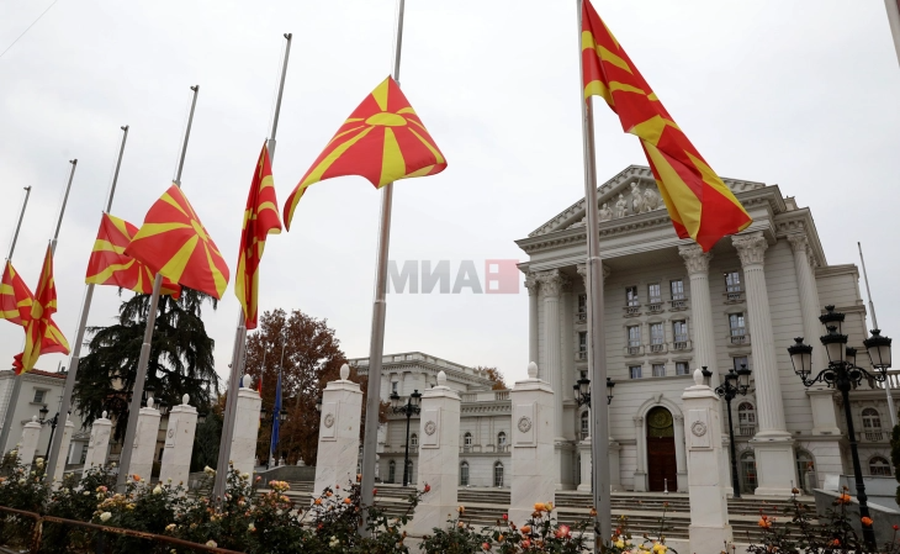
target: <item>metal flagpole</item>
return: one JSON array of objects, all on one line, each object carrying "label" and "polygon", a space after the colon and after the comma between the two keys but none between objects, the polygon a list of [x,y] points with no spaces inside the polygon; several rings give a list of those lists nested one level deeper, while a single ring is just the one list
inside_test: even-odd
[{"label": "metal flagpole", "polygon": [[[873,328],[878,330],[877,318],[867,275],[866,267],[860,242],[858,242],[858,246],[863,274],[867,292],[869,308],[872,320]],[[897,412],[895,408],[892,396],[891,380],[889,376],[885,383],[886,398],[891,420],[891,426],[894,427],[897,425]]]},{"label": "metal flagpole", "polygon": [[[247,332],[243,310],[240,310],[235,336],[231,366],[231,371],[227,391],[222,433],[220,440],[213,494],[214,499],[224,497],[230,461],[231,444],[233,440],[238,391],[240,387],[240,381],[244,371],[246,358],[246,338]],[[283,35],[286,40],[286,46],[271,132],[267,145],[271,165],[274,161],[274,152],[276,144],[276,135],[287,70],[292,38],[291,32]]]},{"label": "metal flagpole", "polygon": [[[362,533],[367,533],[367,508],[373,505],[374,499],[375,471],[378,423],[380,400],[382,361],[384,345],[390,228],[392,208],[393,183],[388,183],[383,187],[382,204],[376,265],[375,294],[372,324],[368,376],[365,423],[361,475],[361,517],[360,529]],[[399,86],[405,4],[405,0],[398,0],[396,35],[392,73],[393,78]]]},{"label": "metal flagpole", "polygon": [[[80,319],[72,349],[71,356],[59,412],[59,420],[57,424],[63,431],[71,411],[71,398],[73,393],[87,321],[90,310],[95,284],[89,283],[86,287]],[[64,432],[54,433],[48,457],[45,475],[45,481],[51,484],[55,476],[55,470],[62,443]],[[108,213],[111,209],[128,134],[129,126],[121,127],[123,134],[114,174],[104,213]]]},{"label": "metal flagpole", "polygon": [[[2,430],[0,433],[0,447],[5,453],[5,447],[9,437],[12,422],[11,417],[18,402],[24,377],[25,371],[15,378],[7,407]],[[68,161],[72,165],[70,172],[54,235],[50,242],[51,250],[51,258],[55,253],[55,249],[64,215],[78,160],[74,159]]]},{"label": "metal flagpole", "polygon": [[17,240],[19,234],[30,195],[32,186],[24,186],[25,196],[18,221],[14,233],[10,246],[10,249],[6,260],[11,260],[16,246]]},{"label": "metal flagpole", "polygon": [[898,58],[898,62],[900,62],[900,0],[885,0],[885,4],[896,52]]},{"label": "metal flagpole", "polygon": [[[156,320],[160,293],[163,277],[158,272],[155,277],[153,291],[151,295],[144,336],[129,408],[126,432],[121,453],[117,481],[117,491],[124,493],[127,482],[134,447],[134,443],[137,424],[149,361],[152,338]],[[181,187],[181,178],[190,136],[191,128],[200,85],[190,86],[193,96],[181,153],[174,182],[177,186]]]},{"label": "metal flagpole", "polygon": [[[587,278],[587,322],[589,342],[587,352],[593,392],[591,396],[591,423],[592,485],[593,505],[595,510],[593,553],[602,551],[602,543],[611,538],[611,525],[610,480],[608,462],[609,435],[608,414],[608,403],[605,395],[600,393],[605,385],[607,376],[605,339],[603,329],[604,291],[602,264],[600,256],[599,235],[598,201],[596,180],[594,132],[592,107],[593,97],[584,98],[583,63],[579,62],[581,76],[579,89],[581,99],[587,243],[588,249]],[[576,0],[577,7],[579,59],[582,51],[582,18],[583,0]]]}]

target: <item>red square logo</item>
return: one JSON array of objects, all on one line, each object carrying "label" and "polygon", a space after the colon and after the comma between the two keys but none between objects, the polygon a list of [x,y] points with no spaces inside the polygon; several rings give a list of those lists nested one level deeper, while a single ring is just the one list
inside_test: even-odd
[{"label": "red square logo", "polygon": [[489,259],[485,261],[485,293],[490,294],[518,294],[521,274],[517,266],[519,260],[509,259]]}]

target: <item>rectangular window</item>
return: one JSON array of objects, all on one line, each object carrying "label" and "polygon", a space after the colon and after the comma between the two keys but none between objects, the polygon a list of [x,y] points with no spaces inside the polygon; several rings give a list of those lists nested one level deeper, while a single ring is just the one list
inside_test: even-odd
[{"label": "rectangular window", "polygon": [[641,331],[640,326],[627,326],[628,348],[635,348],[640,347],[641,343]]},{"label": "rectangular window", "polygon": [[732,337],[745,335],[745,321],[743,313],[734,313],[729,315],[729,326]]},{"label": "rectangular window", "polygon": [[641,374],[642,366],[640,365],[629,366],[629,375],[631,379],[637,379],[641,378]]},{"label": "rectangular window", "polygon": [[587,349],[587,332],[583,331],[578,333],[578,359],[582,360],[586,359]]},{"label": "rectangular window", "polygon": [[689,366],[688,362],[676,362],[675,365],[676,375],[689,375]]},{"label": "rectangular window", "polygon": [[659,322],[660,323],[650,323],[650,345],[662,345],[665,341],[665,337],[663,323]]},{"label": "rectangular window", "polygon": [[675,280],[670,280],[670,288],[671,296],[672,300],[684,300],[684,283],[682,279]]},{"label": "rectangular window", "polygon": [[577,307],[578,313],[586,313],[587,309],[587,299],[586,294],[579,294],[578,296]]},{"label": "rectangular window", "polygon": [[673,331],[673,338],[674,342],[679,343],[683,343],[688,341],[688,336],[687,325],[686,321],[682,320],[677,320],[672,323]]},{"label": "rectangular window", "polygon": [[632,286],[630,287],[626,287],[626,306],[631,307],[635,306],[639,306],[638,286]]},{"label": "rectangular window", "polygon": [[740,272],[735,271],[731,272],[727,272],[724,274],[726,286],[726,292],[740,292],[744,289],[742,289],[741,277]]},{"label": "rectangular window", "polygon": [[38,404],[42,404],[46,402],[46,394],[48,391],[44,389],[35,389],[34,396],[32,402]]},{"label": "rectangular window", "polygon": [[746,355],[741,357],[733,357],[733,367],[735,371],[740,370],[744,366],[749,367],[749,359]]},{"label": "rectangular window", "polygon": [[661,294],[661,288],[660,283],[648,284],[648,298],[649,303],[659,303],[662,301]]},{"label": "rectangular window", "polygon": [[664,377],[666,373],[665,368],[665,364],[660,363],[656,363],[652,365],[652,373],[653,377]]},{"label": "rectangular window", "polygon": [[391,387],[392,393],[398,393],[398,388],[399,384],[396,380],[391,383]]}]

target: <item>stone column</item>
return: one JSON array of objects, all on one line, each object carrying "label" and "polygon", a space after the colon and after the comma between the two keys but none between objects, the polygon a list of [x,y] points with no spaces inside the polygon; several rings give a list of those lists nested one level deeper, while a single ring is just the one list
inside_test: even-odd
[{"label": "stone column", "polygon": [[59,450],[60,454],[57,461],[56,467],[53,471],[52,481],[54,488],[62,481],[68,456],[62,453],[68,454],[70,447],[72,437],[75,427],[71,417],[67,417],[65,427],[61,430],[57,428],[57,432],[63,432],[63,434]]},{"label": "stone column", "polygon": [[689,527],[690,551],[700,554],[718,554],[722,549],[722,545],[732,542],[733,532],[728,520],[727,502],[723,483],[720,479],[721,471],[722,428],[719,401],[712,388],[703,384],[703,376],[700,369],[695,369],[693,375],[695,384],[687,388],[682,396],[682,403],[685,414],[683,432],[687,438],[689,494],[691,517],[691,523]]},{"label": "stone column", "polygon": [[106,463],[112,429],[112,422],[107,418],[108,412],[102,411],[102,417],[94,421],[92,425],[91,432],[84,463],[82,476],[84,477],[91,468],[100,467],[104,466]]},{"label": "stone column", "polygon": [[731,238],[741,260],[746,287],[751,349],[754,365],[753,377],[755,382],[759,428],[757,433],[751,441],[755,451],[758,481],[756,495],[790,496],[795,469],[792,438],[786,429],[782,394],[779,377],[764,268],[764,257],[768,244],[762,232],[756,232],[745,235],[737,235]]},{"label": "stone column", "polygon": [[24,425],[21,437],[17,447],[19,460],[26,468],[30,468],[36,456],[38,444],[42,427],[38,420],[37,416],[33,416],[31,421]]},{"label": "stone column", "polygon": [[679,254],[684,258],[690,281],[691,327],[689,331],[693,336],[694,363],[695,367],[705,366],[712,371],[711,386],[716,387],[719,382],[713,321],[709,280],[709,265],[712,258],[712,253],[704,253],[701,247],[695,243],[679,247]]},{"label": "stone column", "polygon": [[643,416],[634,416],[633,419],[635,425],[636,447],[636,469],[634,475],[634,492],[646,492],[648,489],[647,476],[647,452],[646,446],[647,442],[646,429]]},{"label": "stone column", "polygon": [[348,380],[350,370],[348,364],[343,364],[340,370],[340,380],[329,382],[323,392],[320,419],[320,429],[313,496],[319,495],[326,487],[334,489],[336,484],[342,488],[336,492],[348,490],[355,482],[360,444],[360,424],[362,405],[362,393],[358,384]]},{"label": "stone column", "polygon": [[438,374],[438,385],[424,392],[421,401],[418,483],[418,488],[422,489],[427,483],[432,489],[424,495],[410,524],[412,534],[420,535],[432,532],[435,527],[444,528],[448,515],[455,514],[458,506],[458,487],[460,436],[460,396],[446,385],[447,379],[446,373],[442,370]]},{"label": "stone column", "polygon": [[577,446],[581,461],[580,468],[580,482],[576,489],[580,491],[592,491],[592,480],[593,476],[592,469],[592,444],[591,437],[589,436],[580,442]]},{"label": "stone column", "polygon": [[198,417],[198,413],[195,407],[188,405],[189,396],[185,393],[182,398],[182,404],[174,407],[170,411],[168,417],[168,425],[159,478],[161,482],[166,483],[170,479],[174,485],[182,484],[187,488],[188,482]]},{"label": "stone column", "polygon": [[261,404],[260,394],[252,388],[252,378],[246,374],[242,379],[243,386],[238,391],[237,404],[235,412],[234,433],[232,441],[229,459],[230,464],[239,472],[253,475],[255,466],[257,439],[260,425],[259,420]]},{"label": "stone column", "polygon": [[151,477],[152,467],[156,449],[159,432],[160,413],[154,406],[154,399],[150,396],[147,400],[147,406],[140,409],[135,434],[130,472],[133,475],[138,475],[141,479],[149,481]]},{"label": "stone column", "polygon": [[554,393],[554,427],[553,431],[556,445],[553,461],[557,477],[557,488],[563,488],[563,483],[571,483],[571,475],[563,475],[564,468],[567,464],[563,463],[563,456],[567,454],[562,422],[563,417],[563,400],[562,379],[560,318],[559,301],[562,290],[567,281],[560,271],[556,269],[542,272],[538,275],[540,282],[544,308],[544,345],[546,365],[540,370],[540,378],[549,383]]},{"label": "stone column", "polygon": [[688,476],[686,446],[683,422],[684,416],[680,414],[673,414],[673,426],[676,455],[676,469],[677,487],[671,487],[669,492],[682,492],[687,490]]},{"label": "stone column", "polygon": [[533,505],[537,502],[553,502],[557,481],[559,477],[557,469],[547,462],[554,454],[554,435],[555,423],[554,392],[548,383],[537,378],[538,369],[535,363],[529,363],[527,380],[516,382],[510,393],[512,416],[511,488],[509,519],[519,525],[523,524],[533,511]]},{"label": "stone column", "polygon": [[538,349],[539,341],[538,302],[538,298],[540,286],[538,279],[534,273],[530,272],[526,275],[525,282],[525,286],[528,290],[529,302],[529,362],[533,362],[537,363],[539,353]]}]

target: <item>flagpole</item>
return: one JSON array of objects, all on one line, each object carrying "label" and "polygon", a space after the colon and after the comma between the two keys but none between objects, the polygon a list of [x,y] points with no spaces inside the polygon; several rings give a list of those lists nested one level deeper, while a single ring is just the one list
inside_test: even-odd
[{"label": "flagpole", "polygon": [[[597,193],[593,115],[592,111],[593,97],[584,98],[583,62],[579,62],[581,76],[579,89],[581,102],[585,198],[588,257],[587,264],[587,291],[588,365],[590,369],[593,394],[591,396],[591,445],[593,506],[595,510],[593,552],[597,553],[603,550],[602,544],[611,538],[611,509],[610,494],[611,488],[608,463],[609,433],[608,399],[601,392],[605,386],[607,375],[603,312],[604,308],[604,283],[599,241],[598,197]],[[582,28],[583,0],[576,0],[577,11],[579,60],[582,56]]]},{"label": "flagpole", "polygon": [[[361,473],[361,501],[362,515],[360,528],[366,534],[367,508],[373,505],[374,495],[376,454],[377,446],[378,416],[379,411],[386,314],[386,301],[390,230],[392,209],[393,183],[388,183],[383,187],[382,204],[376,265],[376,278],[368,372],[365,424]],[[392,76],[399,86],[405,7],[405,0],[398,0],[397,19]]]},{"label": "flagpole", "polygon": [[[163,277],[158,272],[155,277],[153,290],[151,294],[146,326],[128,413],[126,432],[120,457],[119,470],[117,478],[117,491],[124,493],[129,475],[137,424],[149,361],[151,344],[156,320],[160,293]],[[199,84],[190,87],[193,92],[193,96],[181,153],[174,182],[179,188],[193,121],[199,89]]]},{"label": "flagpole", "polygon": [[[71,411],[71,399],[73,392],[80,360],[80,354],[92,301],[95,284],[89,283],[86,287],[80,319],[72,349],[72,353],[67,374],[59,411],[59,420],[57,425],[60,429],[64,429]],[[47,483],[52,483],[55,478],[56,468],[64,433],[54,433],[48,459],[44,478]],[[129,126],[121,127],[123,134],[114,174],[104,213],[108,213],[111,209],[128,134]]]},{"label": "flagpole", "polygon": [[30,185],[23,187],[25,191],[25,196],[16,227],[14,233],[7,258],[8,261],[12,259],[23,220],[25,211],[26,210],[32,187]]},{"label": "flagpole", "polygon": [[[229,469],[231,444],[233,440],[237,399],[241,379],[244,371],[246,358],[246,338],[247,332],[244,314],[242,308],[239,312],[238,323],[233,348],[230,377],[227,390],[226,403],[217,461],[216,476],[212,495],[214,499],[224,496],[227,482],[227,473]],[[292,33],[285,33],[286,44],[285,52],[270,136],[267,143],[267,148],[269,153],[270,165],[274,163],[274,152],[276,144],[276,136],[287,71],[292,38]]]},{"label": "flagpole", "polygon": [[[869,308],[871,315],[873,329],[878,329],[877,318],[867,275],[866,267],[860,242],[858,242],[858,246],[863,276],[867,292]],[[897,412],[894,405],[892,394],[891,380],[889,377],[885,382],[885,388],[887,404],[891,420],[891,428],[896,427],[897,423]]]},{"label": "flagpole", "polygon": [[[15,407],[18,402],[25,373],[23,370],[14,380],[9,402],[7,406],[2,429],[0,432],[0,445],[5,453],[5,447],[9,438],[12,423],[11,417],[14,413]],[[51,252],[51,257],[55,254],[55,250],[70,191],[73,181],[78,159],[69,160],[71,168],[62,203],[54,235],[50,242]]]},{"label": "flagpole", "polygon": [[897,0],[885,0],[885,6],[886,8],[895,49],[898,58],[898,62],[900,62],[900,2]]}]

